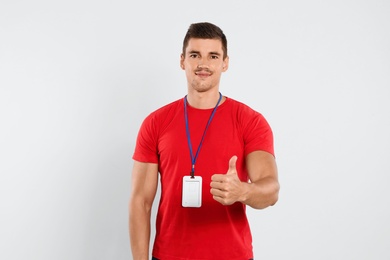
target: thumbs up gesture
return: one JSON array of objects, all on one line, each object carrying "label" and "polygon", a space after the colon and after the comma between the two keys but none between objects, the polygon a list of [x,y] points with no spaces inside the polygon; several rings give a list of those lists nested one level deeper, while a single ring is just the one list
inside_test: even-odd
[{"label": "thumbs up gesture", "polygon": [[229,161],[229,168],[226,174],[214,174],[211,179],[211,184],[210,182],[211,189],[210,191],[214,199],[224,205],[230,205],[238,201],[241,201],[244,194],[244,183],[242,183],[238,177],[236,168],[237,156],[233,156]]}]

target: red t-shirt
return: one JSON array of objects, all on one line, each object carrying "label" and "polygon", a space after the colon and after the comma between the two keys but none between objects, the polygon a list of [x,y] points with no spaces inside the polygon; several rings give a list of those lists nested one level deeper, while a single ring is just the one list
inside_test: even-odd
[{"label": "red t-shirt", "polygon": [[[153,256],[162,260],[207,259],[213,260],[222,259],[240,260],[253,258],[252,237],[245,211],[245,205],[238,202],[229,206],[225,206],[214,200],[210,192],[210,183],[212,174],[227,173],[229,160],[234,155],[238,155],[237,166],[238,176],[243,181],[249,181],[245,165],[245,156],[256,150],[262,150],[274,154],[273,145],[273,136],[270,126],[262,115],[249,107],[228,97],[218,108],[208,128],[195,165],[195,176],[202,176],[202,206],[198,208],[190,208],[182,207],[182,176],[188,176],[191,170],[191,159],[187,140],[184,113],[184,100],[180,99],[165,106],[151,113],[144,121],[139,131],[133,159],[140,162],[157,163],[161,179],[161,197],[157,215],[156,228],[156,235],[153,250]],[[205,128],[213,109],[196,109],[188,105],[187,108],[191,141],[194,156],[197,150]]]}]

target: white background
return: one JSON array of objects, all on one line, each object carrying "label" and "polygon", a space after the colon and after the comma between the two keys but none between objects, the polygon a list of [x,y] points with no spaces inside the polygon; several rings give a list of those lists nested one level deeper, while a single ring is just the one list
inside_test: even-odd
[{"label": "white background", "polygon": [[84,0],[52,1],[35,1],[1,0],[0,8],[0,258],[7,260],[21,259],[58,260],[131,259],[127,227],[127,206],[130,189],[131,158],[138,129],[144,117],[157,108],[186,95],[185,73],[178,67],[183,38],[190,23],[208,21],[219,25],[228,36],[230,68],[223,76],[220,89],[223,94],[248,104],[266,117],[274,130],[276,152],[281,184],[280,199],[276,206],[260,211],[248,209],[253,234],[256,259],[376,259],[390,259],[390,150],[390,2],[386,0],[274,1],[100,1]]}]

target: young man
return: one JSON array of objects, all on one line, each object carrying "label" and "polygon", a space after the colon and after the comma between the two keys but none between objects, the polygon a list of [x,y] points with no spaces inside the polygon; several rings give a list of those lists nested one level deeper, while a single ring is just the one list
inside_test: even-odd
[{"label": "young man", "polygon": [[220,75],[228,69],[229,62],[226,37],[220,28],[210,23],[197,23],[190,26],[184,39],[180,65],[187,75],[188,93],[184,98],[171,103],[151,113],[144,121],[139,131],[134,156],[131,196],[129,207],[130,217],[129,223],[132,254],[134,260],[149,260],[150,221],[152,204],[156,193],[159,173],[161,178],[161,197],[156,220],[156,235],[152,254],[154,259],[166,260],[193,259],[215,259],[247,260],[253,258],[252,241],[251,233],[245,210],[246,205],[258,209],[262,209],[275,204],[278,199],[279,185],[273,147],[273,136],[269,125],[262,115],[243,104],[219,93]]}]

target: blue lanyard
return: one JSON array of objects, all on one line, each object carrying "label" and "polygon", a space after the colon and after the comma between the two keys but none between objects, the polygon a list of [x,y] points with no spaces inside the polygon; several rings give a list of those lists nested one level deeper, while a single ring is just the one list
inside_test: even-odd
[{"label": "blue lanyard", "polygon": [[188,119],[187,106],[187,96],[184,97],[184,112],[186,128],[187,139],[190,152],[192,167],[190,174],[191,174],[191,178],[194,178],[194,174],[195,166],[196,161],[201,147],[207,130],[213,118],[217,108],[222,98],[221,92],[220,94],[219,99],[211,114],[207,124],[205,128],[204,132],[197,150],[195,156],[193,155],[193,151],[191,141],[189,127]]}]

